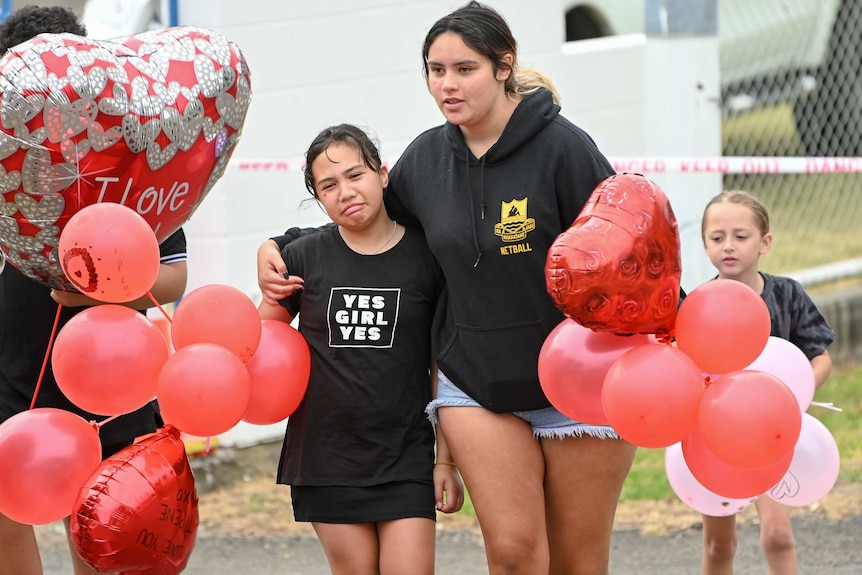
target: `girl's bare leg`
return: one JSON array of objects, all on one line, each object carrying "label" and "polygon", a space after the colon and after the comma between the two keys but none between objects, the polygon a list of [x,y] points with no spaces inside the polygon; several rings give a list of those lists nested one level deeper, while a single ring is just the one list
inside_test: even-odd
[{"label": "girl's bare leg", "polygon": [[541,440],[546,468],[545,488],[551,575],[608,574],[611,536],[616,508],[624,482],[630,470],[637,448],[623,440],[599,438],[585,435],[580,437],[546,438]]},{"label": "girl's bare leg", "polygon": [[439,408],[438,415],[452,455],[457,463],[467,490],[472,500],[483,535],[490,574],[548,575],[549,556],[545,515],[544,480],[545,470],[542,450],[529,424],[513,415],[495,413],[480,407],[447,407]]}]

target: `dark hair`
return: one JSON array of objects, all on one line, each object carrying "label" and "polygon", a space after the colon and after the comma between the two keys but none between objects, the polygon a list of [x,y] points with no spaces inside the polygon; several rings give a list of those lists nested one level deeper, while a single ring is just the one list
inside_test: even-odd
[{"label": "dark hair", "polygon": [[71,9],[59,6],[44,6],[28,5],[10,13],[4,22],[0,23],[0,56],[11,48],[32,38],[42,33],[69,33],[81,36],[87,36],[86,27],[78,21],[78,18]]},{"label": "dark hair", "polygon": [[[429,76],[428,57],[431,46],[438,37],[447,32],[457,33],[469,47],[490,60],[495,70],[511,69],[511,73],[505,81],[505,92],[522,95],[543,87],[551,91],[554,96],[555,101],[559,102],[559,96],[553,84],[548,77],[540,72],[530,69],[519,69],[517,61],[517,43],[508,24],[502,15],[494,9],[477,1],[472,1],[438,20],[427,33],[422,48],[423,74],[427,81]],[[513,59],[511,67],[503,58],[510,53]]]},{"label": "dark hair", "polygon": [[306,188],[316,198],[317,194],[314,184],[314,178],[312,167],[314,160],[331,146],[336,143],[344,143],[357,150],[366,166],[376,172],[380,172],[382,165],[378,147],[375,143],[362,129],[350,124],[338,124],[324,129],[317,135],[310,145],[305,155],[304,179]]}]

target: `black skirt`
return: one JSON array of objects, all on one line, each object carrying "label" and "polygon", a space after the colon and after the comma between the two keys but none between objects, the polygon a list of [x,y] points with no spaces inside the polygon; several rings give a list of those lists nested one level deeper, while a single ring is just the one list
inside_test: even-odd
[{"label": "black skirt", "polygon": [[295,520],[303,522],[337,523],[341,524],[370,523],[415,517],[436,520],[436,511],[433,484],[428,483],[404,481],[364,487],[334,486],[291,486],[291,496]]}]

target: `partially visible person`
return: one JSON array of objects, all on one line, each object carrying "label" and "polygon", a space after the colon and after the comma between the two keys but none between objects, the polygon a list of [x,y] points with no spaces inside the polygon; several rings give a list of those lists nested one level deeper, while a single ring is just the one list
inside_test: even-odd
[{"label": "partially visible person", "polygon": [[290,486],[295,520],[311,522],[325,552],[333,574],[432,575],[434,571],[436,510],[452,513],[463,505],[463,488],[442,433],[437,435],[434,461],[435,433],[423,410],[432,397],[431,323],[445,282],[419,228],[406,228],[390,218],[382,201],[389,174],[375,145],[361,129],[345,123],[322,130],[306,152],[305,184],[311,194],[319,202],[336,225],[293,242],[282,253],[288,269],[303,278],[303,289],[277,304],[260,303],[260,317],[290,322],[299,313],[299,329],[311,348],[311,376],[304,399],[288,421],[277,481]]},{"label": "partially visible person", "polygon": [[[0,274],[0,423],[30,408],[54,325],[59,302],[62,306],[57,332],[84,307],[101,303],[79,293],[54,291],[27,277],[8,263]],[[85,36],[86,30],[71,9],[57,6],[31,6],[12,12],[0,26],[0,54],[40,33],[69,33]],[[43,569],[33,526],[21,524],[0,514],[0,575],[42,575]],[[155,431],[163,424],[157,403],[153,401],[135,412],[121,416],[101,426],[99,434],[103,459],[133,443],[135,438]],[[169,303],[180,298],[186,287],[186,242],[183,230],[178,230],[160,245],[161,264],[158,277],[150,292],[159,303]],[[68,400],[57,386],[49,360],[33,407],[50,407],[63,409],[77,414],[88,420],[99,421],[107,418],[83,411]],[[92,575],[97,573],[79,557],[69,540],[74,575]],[[126,305],[143,310],[154,304],[146,297]],[[65,523],[68,537],[70,521],[67,517]]]},{"label": "partially visible person", "polygon": [[[717,279],[731,279],[747,285],[762,297],[769,311],[772,335],[789,341],[803,351],[810,361],[814,374],[816,387],[822,386],[831,373],[832,363],[827,349],[836,338],[835,333],[802,286],[792,278],[770,275],[758,270],[760,258],[771,250],[773,237],[770,231],[768,210],[759,198],[747,191],[726,191],[712,198],[705,209],[702,221],[702,236],[706,253],[718,273]],[[795,575],[799,573],[789,508],[765,495],[757,498],[755,504],[760,522],[760,542],[770,575]],[[703,516],[703,574],[708,575],[731,575],[738,541],[735,515],[724,517]]]},{"label": "partially visible person", "polygon": [[[399,223],[421,226],[447,280],[447,289],[434,325],[434,343],[439,372],[438,394],[428,409],[431,419],[438,419],[475,508],[484,539],[490,573],[519,574],[608,574],[611,536],[617,502],[637,449],[609,427],[586,425],[563,416],[544,396],[538,378],[538,356],[547,335],[565,318],[547,293],[544,272],[546,253],[558,235],[571,226],[595,187],[615,172],[589,135],[561,115],[555,92],[544,74],[518,67],[516,42],[505,19],[489,6],[472,1],[437,21],[426,35],[421,55],[427,86],[447,122],[418,136],[394,165],[385,197],[388,211]],[[281,278],[285,268],[277,249],[301,233],[291,229],[285,236],[264,242],[258,251],[259,281],[265,298],[275,302],[301,287],[302,277]]]}]

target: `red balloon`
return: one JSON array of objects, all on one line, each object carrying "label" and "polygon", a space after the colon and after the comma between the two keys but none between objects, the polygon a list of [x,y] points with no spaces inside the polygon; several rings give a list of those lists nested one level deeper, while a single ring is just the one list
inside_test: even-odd
[{"label": "red balloon", "polygon": [[735,280],[715,279],[699,286],[684,298],[677,315],[675,332],[678,348],[692,358],[702,371],[712,374],[722,374],[743,369],[754,361],[765,348],[771,331],[771,320],[765,303],[759,295],[746,285]]},{"label": "red balloon", "polygon": [[149,573],[161,575],[176,575],[184,570],[195,544],[199,521],[198,502],[194,478],[178,429],[167,427],[123,449],[101,463],[81,490],[71,516],[70,530],[73,543],[81,558],[98,572]]},{"label": "red balloon", "polygon": [[605,378],[602,395],[604,409],[610,423],[620,436],[635,445],[651,448],[666,447],[680,441],[692,433],[697,425],[698,407],[704,392],[704,378],[692,361],[680,351],[669,345],[653,343],[637,347],[627,352],[611,365]]},{"label": "red balloon", "polygon": [[769,466],[757,468],[748,468],[738,467],[728,463],[711,451],[704,440],[701,432],[696,432],[682,441],[683,454],[688,468],[699,483],[712,492],[722,496],[737,499],[759,496],[774,486],[785,475],[792,461],[793,451]]},{"label": "red balloon", "polygon": [[124,204],[144,217],[160,243],[188,219],[224,171],[236,145],[250,103],[250,71],[237,46],[219,34],[198,28],[176,27],[126,37],[120,41],[101,41],[65,34],[43,34],[8,51],[0,69],[3,146],[1,195],[10,224],[0,227],[0,243],[11,264],[41,283],[76,287],[65,278],[54,248],[70,217],[85,206],[101,203]]},{"label": "red balloon", "polygon": [[101,447],[96,426],[73,413],[55,408],[35,408],[14,415],[0,425],[0,513],[18,522],[32,525],[52,523],[69,515],[75,503],[80,488],[98,465],[101,459]]},{"label": "red balloon", "polygon": [[67,280],[80,292],[99,301],[117,303],[133,301],[147,294],[154,284],[159,272],[160,256],[158,241],[148,223],[131,208],[116,203],[103,203],[86,206],[72,216],[61,233],[59,244],[59,259]]},{"label": "red balloon", "polygon": [[159,329],[141,313],[128,307],[106,304],[85,309],[73,317],[57,334],[52,356],[52,366],[58,386],[72,403],[91,413],[105,415],[117,415],[132,412],[155,398],[158,375],[169,354],[167,345]]},{"label": "red balloon", "polygon": [[538,357],[538,375],[544,393],[554,407],[569,418],[590,425],[609,425],[602,403],[602,389],[605,376],[612,363],[626,352],[636,347],[651,342],[647,335],[620,336],[605,332],[597,332],[584,327],[568,317],[555,327],[545,340]]},{"label": "red balloon", "polygon": [[213,284],[200,287],[183,297],[174,312],[171,325],[171,339],[176,349],[197,343],[212,343],[223,347],[233,352],[245,362],[253,356],[259,345],[261,337],[261,321],[257,308],[250,298],[241,291],[230,286],[218,284]]},{"label": "red balloon", "polygon": [[300,332],[282,321],[270,320],[263,320],[260,344],[255,354],[247,364],[251,382],[250,402],[241,420],[250,423],[260,425],[277,423],[290,416],[297,408],[306,392],[310,373],[310,351],[306,341]]},{"label": "red balloon", "polygon": [[186,433],[202,437],[218,435],[231,429],[240,421],[249,404],[251,382],[249,372],[239,358],[226,348],[210,343],[191,344],[178,350],[165,363],[159,375],[157,385],[157,396],[164,420]]},{"label": "red balloon", "polygon": [[699,429],[709,449],[726,462],[737,467],[758,468],[772,465],[784,459],[787,454],[792,454],[801,431],[802,419],[799,405],[792,391],[775,377],[766,373],[757,371],[738,371],[723,375],[712,382],[704,392],[699,411]]},{"label": "red balloon", "polygon": [[619,334],[645,333],[668,334],[673,327],[678,305],[681,265],[680,246],[677,222],[667,198],[657,185],[640,174],[618,174],[608,178],[599,184],[571,227],[557,237],[549,250],[545,267],[547,289],[555,303],[566,316],[591,329]]}]

